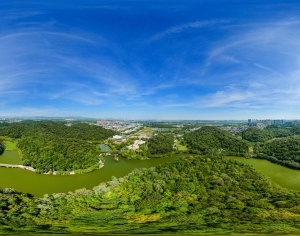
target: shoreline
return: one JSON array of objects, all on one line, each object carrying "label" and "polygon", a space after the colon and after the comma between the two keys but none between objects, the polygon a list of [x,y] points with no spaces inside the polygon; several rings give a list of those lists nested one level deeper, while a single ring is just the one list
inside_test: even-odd
[{"label": "shoreline", "polygon": [[[16,168],[28,170],[36,173],[36,171],[33,167],[21,165],[12,164],[8,164],[0,163],[0,167],[9,168]],[[53,171],[53,172],[50,171],[46,173],[42,173],[40,174],[51,175],[59,175],[61,174],[57,174],[57,171]],[[104,163],[101,159],[100,161],[99,159],[98,166],[99,164],[98,169],[100,169],[104,167]],[[73,175],[77,174],[75,173],[76,169],[75,171],[65,172],[61,175]]]}]

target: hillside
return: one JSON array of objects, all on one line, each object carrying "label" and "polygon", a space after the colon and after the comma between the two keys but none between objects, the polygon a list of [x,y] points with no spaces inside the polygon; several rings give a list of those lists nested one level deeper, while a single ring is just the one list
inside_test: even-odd
[{"label": "hillside", "polygon": [[87,124],[81,123],[74,124],[66,127],[65,122],[60,122],[44,121],[40,122],[32,121],[26,121],[24,122],[1,125],[0,128],[0,136],[6,136],[18,139],[17,146],[22,152],[22,164],[35,168],[38,173],[45,173],[53,171],[69,172],[70,171],[91,171],[94,169],[98,168],[99,156],[99,149],[96,144],[109,137],[114,135],[116,132],[97,126],[92,126]]},{"label": "hillside", "polygon": [[[271,139],[275,137],[274,133],[271,131],[275,131],[275,132],[279,129],[271,128],[271,127],[268,129],[261,129],[254,127],[252,127],[245,130],[241,133],[243,139],[244,139],[251,142],[264,142]],[[279,133],[278,131],[277,133]]]},{"label": "hillside", "polygon": [[157,134],[149,139],[147,145],[148,143],[148,148],[151,154],[162,154],[169,153],[173,150],[174,140],[174,136],[171,134]]},{"label": "hillside", "polygon": [[269,160],[270,161],[285,166],[289,168],[296,169],[300,170],[300,137],[298,136],[295,136],[291,137],[287,137],[275,139],[268,142],[257,144],[254,147],[254,149],[255,157]]},{"label": "hillside", "polygon": [[246,142],[237,138],[227,131],[219,129],[219,128],[211,126],[203,126],[198,130],[188,133],[184,134],[184,139],[186,143],[188,148],[196,153],[205,154],[220,152],[226,155],[239,155],[237,156],[243,155],[248,152],[248,146]]},{"label": "hillside", "polygon": [[37,130],[53,134],[58,136],[62,138],[68,138],[86,140],[97,140],[95,141],[103,140],[107,138],[116,134],[116,132],[112,130],[105,129],[99,126],[90,125],[85,123],[75,123],[70,126],[66,126],[66,122],[62,121],[35,121],[27,120],[29,121],[24,121],[17,123],[0,123],[0,136],[8,136],[14,138],[20,138],[25,135],[33,134],[33,132]]},{"label": "hillside", "polygon": [[199,233],[216,232],[300,232],[300,192],[288,191],[272,184],[262,175],[257,172],[250,166],[221,157],[193,156],[153,168],[136,170],[123,178],[117,179],[113,177],[111,181],[101,184],[90,190],[81,189],[72,193],[47,195],[42,198],[35,199],[28,195],[14,192],[8,189],[2,190],[0,194],[1,202],[1,228],[2,232],[14,233],[23,231],[38,232],[53,232],[128,233],[184,233],[195,232]]}]

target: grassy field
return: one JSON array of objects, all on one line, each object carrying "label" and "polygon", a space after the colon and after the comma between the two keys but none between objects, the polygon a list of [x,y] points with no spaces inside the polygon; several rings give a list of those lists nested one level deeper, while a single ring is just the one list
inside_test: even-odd
[{"label": "grassy field", "polygon": [[176,140],[176,144],[178,148],[178,151],[186,151],[187,149],[187,147],[182,145],[181,145],[179,140]]},{"label": "grassy field", "polygon": [[143,135],[152,136],[153,134],[152,128],[148,127],[144,127],[143,129],[135,133],[134,135],[138,135],[136,136]]},{"label": "grassy field", "polygon": [[16,143],[16,141],[9,137],[0,136],[0,141],[1,139],[5,141],[3,142],[6,148],[6,151],[10,151],[17,150]]}]

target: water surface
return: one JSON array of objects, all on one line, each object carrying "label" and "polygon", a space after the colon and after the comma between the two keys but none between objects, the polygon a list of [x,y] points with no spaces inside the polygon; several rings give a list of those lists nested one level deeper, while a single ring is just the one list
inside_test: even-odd
[{"label": "water surface", "polygon": [[84,188],[90,189],[102,182],[105,182],[111,180],[111,176],[120,177],[125,176],[134,169],[144,167],[148,168],[154,166],[170,161],[178,159],[181,155],[175,155],[170,157],[149,159],[147,160],[128,160],[123,158],[119,158],[119,161],[115,161],[112,156],[105,157],[105,166],[101,169],[86,174],[70,175],[52,175],[38,174],[34,172],[16,168],[0,168],[0,187],[5,188],[13,188],[18,191],[30,193],[38,197],[51,193],[57,193],[73,191],[77,189]]},{"label": "water surface", "polygon": [[257,159],[251,158],[248,159],[243,157],[228,157],[231,159],[237,160],[242,162],[248,164],[252,165],[254,168],[269,178],[272,182],[277,184],[281,186],[282,187],[293,190],[300,190],[300,171],[298,170],[293,170],[282,166],[277,164],[272,163],[266,160]]},{"label": "water surface", "polygon": [[5,151],[0,157],[0,163],[7,164],[21,164],[21,160],[19,155],[17,151],[15,150],[11,151]]},{"label": "water surface", "polygon": [[[163,158],[157,158],[145,160],[128,160],[123,158],[119,158],[119,161],[115,161],[112,156],[105,157],[105,166],[101,169],[86,174],[62,176],[54,175],[45,175],[39,174],[26,170],[14,168],[0,168],[0,187],[5,188],[5,187],[12,188],[22,192],[28,192],[38,197],[51,193],[67,192],[82,188],[90,189],[102,182],[105,182],[111,180],[111,176],[120,177],[126,175],[134,169],[144,167],[148,168],[154,166],[178,159],[180,156],[184,156],[184,154]],[[252,165],[257,170],[268,177],[273,182],[285,188],[293,190],[300,190],[300,171],[289,169],[265,160],[252,159],[248,159],[240,157],[228,157],[231,159],[238,160],[244,163]],[[0,162],[10,164],[20,164],[15,162],[19,160],[16,152],[11,151],[0,157]]]},{"label": "water surface", "polygon": [[112,150],[108,145],[104,144],[99,144],[100,149],[103,151],[111,151]]}]

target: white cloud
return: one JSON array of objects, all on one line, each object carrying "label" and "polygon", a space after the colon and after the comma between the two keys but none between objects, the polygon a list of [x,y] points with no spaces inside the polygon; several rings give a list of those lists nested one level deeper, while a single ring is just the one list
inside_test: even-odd
[{"label": "white cloud", "polygon": [[80,115],[79,111],[78,113],[77,113],[71,110],[72,114],[68,110],[52,108],[50,107],[43,108],[29,107],[22,107],[24,108],[12,109],[7,109],[1,112],[1,116],[4,117],[26,117],[41,116],[56,117],[61,116]]},{"label": "white cloud", "polygon": [[162,32],[156,34],[151,37],[147,40],[148,43],[159,40],[169,35],[176,34],[183,32],[190,29],[196,28],[200,28],[212,26],[216,24],[225,23],[228,21],[215,20],[211,20],[209,21],[202,21],[190,22],[185,24],[181,24],[176,26],[171,27]]}]

